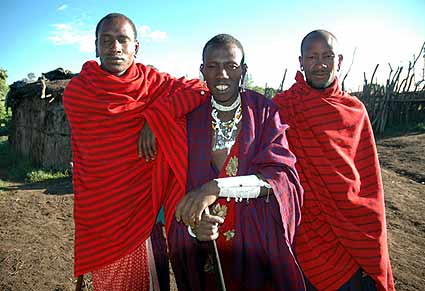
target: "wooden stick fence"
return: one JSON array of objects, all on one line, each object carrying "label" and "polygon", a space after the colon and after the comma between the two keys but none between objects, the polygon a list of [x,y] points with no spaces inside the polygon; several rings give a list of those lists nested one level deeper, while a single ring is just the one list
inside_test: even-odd
[{"label": "wooden stick fence", "polygon": [[424,42],[419,53],[412,63],[410,61],[405,78],[401,80],[403,68],[401,65],[394,71],[390,63],[389,65],[390,71],[385,86],[377,84],[375,80],[375,75],[378,69],[379,63],[375,68],[372,74],[370,81],[367,80],[365,72],[364,75],[364,84],[362,93],[359,97],[363,102],[367,108],[375,133],[382,134],[387,127],[402,124],[407,124],[411,122],[425,122],[425,81],[414,82],[415,76],[415,66],[419,58],[425,51],[425,42]]}]

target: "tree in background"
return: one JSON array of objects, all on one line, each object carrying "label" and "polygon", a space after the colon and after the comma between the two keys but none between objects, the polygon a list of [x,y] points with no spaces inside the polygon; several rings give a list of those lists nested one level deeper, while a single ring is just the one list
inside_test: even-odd
[{"label": "tree in background", "polygon": [[7,71],[1,68],[0,69],[0,136],[3,135],[7,135],[8,133],[9,125],[11,118],[11,113],[6,109],[5,104],[6,96],[9,89],[9,87],[7,83]]},{"label": "tree in background", "polygon": [[8,89],[8,86],[6,82],[8,75],[7,76],[7,71],[1,68],[0,69],[0,96],[1,100],[5,100],[3,99],[7,93]]},{"label": "tree in background", "polygon": [[267,87],[267,85],[266,83],[266,87],[256,86],[248,86],[247,88],[249,89],[257,92],[264,95],[266,98],[270,99],[274,97],[276,95],[277,91],[277,90],[271,87]]},{"label": "tree in background", "polygon": [[245,83],[245,87],[249,89],[257,92],[261,94],[262,94],[269,99],[273,98],[276,95],[277,91],[277,90],[271,87],[268,87],[266,82],[266,84],[265,87],[257,86],[254,85],[254,81],[252,75],[248,73],[245,78],[244,83]]}]

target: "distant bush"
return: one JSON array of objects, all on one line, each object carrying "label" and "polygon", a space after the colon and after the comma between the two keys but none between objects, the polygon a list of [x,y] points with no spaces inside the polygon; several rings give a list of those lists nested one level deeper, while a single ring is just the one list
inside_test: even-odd
[{"label": "distant bush", "polygon": [[6,109],[5,104],[6,96],[9,89],[9,87],[7,84],[7,71],[0,68],[0,136],[4,135],[8,135],[9,131],[9,127],[11,119],[11,112]]},{"label": "distant bush", "polygon": [[263,95],[267,98],[270,99],[274,97],[276,95],[277,91],[277,90],[271,87],[266,87],[266,88],[258,86],[248,86],[248,89],[255,91]]},{"label": "distant bush", "polygon": [[11,120],[11,113],[7,111],[4,105],[4,100],[0,100],[0,136],[8,135],[9,133],[10,124]]}]

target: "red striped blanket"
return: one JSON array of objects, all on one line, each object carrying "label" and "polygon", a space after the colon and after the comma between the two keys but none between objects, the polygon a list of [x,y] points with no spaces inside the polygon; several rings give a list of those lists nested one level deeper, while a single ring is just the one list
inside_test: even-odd
[{"label": "red striped blanket", "polygon": [[295,245],[297,258],[306,277],[319,290],[336,290],[348,280],[360,267],[374,279],[379,290],[394,290],[394,286],[388,251],[383,189],[377,153],[371,125],[365,108],[359,100],[341,91],[336,80],[332,86],[324,90],[315,90],[306,83],[301,72],[296,74],[296,83],[288,90],[278,95],[273,99],[280,107],[281,119],[291,127],[286,133],[290,147],[297,157],[296,167],[300,176],[301,183],[305,190],[301,224],[297,232]]},{"label": "red striped blanket", "polygon": [[[103,71],[95,61],[85,63],[80,74],[72,79],[64,93],[63,102],[71,130],[73,164],[75,239],[75,276],[100,268],[130,253],[146,240],[150,233],[161,205],[166,204],[165,211],[167,225],[173,216],[175,204],[184,194],[186,179],[187,158],[186,131],[184,114],[197,107],[206,98],[200,93],[204,89],[202,84],[197,80],[176,79],[141,64],[133,64],[123,76],[118,77]],[[151,163],[137,157],[137,138],[146,119],[156,134],[161,136],[156,160]]]}]

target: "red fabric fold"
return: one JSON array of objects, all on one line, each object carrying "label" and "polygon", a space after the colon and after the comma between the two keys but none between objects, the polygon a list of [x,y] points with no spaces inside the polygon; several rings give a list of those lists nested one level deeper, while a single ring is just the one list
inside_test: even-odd
[{"label": "red fabric fold", "polygon": [[341,91],[336,80],[332,86],[324,90],[315,90],[306,83],[301,72],[296,74],[296,83],[288,90],[276,96],[273,100],[279,105],[282,120],[290,126],[287,136],[290,147],[297,157],[296,165],[304,191],[304,201],[301,224],[297,231],[295,248],[298,260],[306,277],[319,290],[338,290],[360,267],[375,280],[378,290],[394,290],[393,278],[388,253],[386,223],[382,180],[373,133],[365,107],[358,99]]},{"label": "red fabric fold", "polygon": [[[187,146],[183,136],[176,135],[171,137],[164,134],[164,125],[185,132],[185,120],[181,116],[195,108],[206,99],[201,93],[206,88],[197,80],[176,79],[141,64],[133,64],[122,77],[117,77],[102,70],[94,60],[85,63],[80,74],[72,79],[64,92],[63,103],[70,124],[73,161],[75,240],[75,276],[100,268],[130,253],[146,240],[151,231],[159,209],[171,193],[173,197],[166,212],[167,225],[173,215],[168,212],[173,210],[178,199],[184,195],[185,176],[186,170],[179,172],[187,163]],[[145,118],[155,133],[161,132],[161,141],[158,141],[158,154],[155,161],[149,162],[138,158],[137,149],[137,141]],[[177,143],[180,147],[174,152],[164,147],[164,143]]]}]

